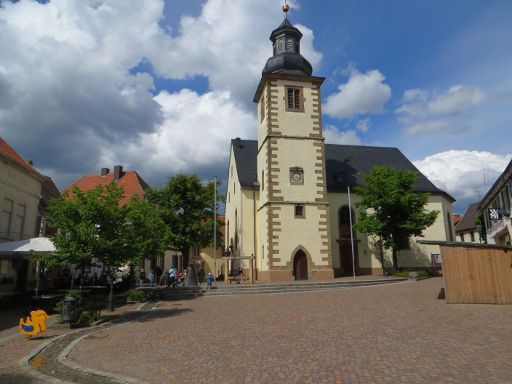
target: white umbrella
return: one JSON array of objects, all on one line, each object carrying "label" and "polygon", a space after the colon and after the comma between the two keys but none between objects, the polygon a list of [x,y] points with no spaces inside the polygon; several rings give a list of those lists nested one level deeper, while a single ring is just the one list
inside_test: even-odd
[{"label": "white umbrella", "polygon": [[24,240],[15,241],[3,243],[0,243],[0,253],[27,253],[31,251],[36,252],[55,252],[55,246],[52,241],[48,238],[44,237],[37,237]]},{"label": "white umbrella", "polygon": [[[46,252],[55,252],[55,246],[52,241],[48,238],[44,237],[37,237],[24,240],[15,241],[3,243],[0,243],[0,254],[26,254],[30,252],[37,252],[41,253]],[[39,280],[39,266],[40,264],[38,259],[36,267],[36,297],[38,296]]]}]

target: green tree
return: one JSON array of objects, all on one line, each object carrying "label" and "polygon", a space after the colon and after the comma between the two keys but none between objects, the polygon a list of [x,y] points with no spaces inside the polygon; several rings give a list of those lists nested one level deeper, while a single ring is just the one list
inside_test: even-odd
[{"label": "green tree", "polygon": [[[185,265],[188,265],[189,250],[193,246],[205,247],[213,243],[213,206],[215,185],[213,180],[204,185],[196,175],[178,174],[168,180],[167,185],[160,189],[155,189],[147,193],[148,200],[156,206],[163,220],[171,229],[169,243],[173,248],[181,250]],[[222,201],[223,196],[217,195],[217,201]],[[221,182],[217,181],[217,188]]]},{"label": "green tree", "polygon": [[[424,208],[428,200],[428,194],[414,191],[417,175],[415,171],[400,170],[387,166],[375,166],[368,175],[364,176],[364,184],[356,189],[362,200],[358,204],[360,219],[355,225],[356,229],[364,233],[377,237],[379,244],[386,249],[392,249],[392,258],[394,270],[398,270],[398,251],[408,248],[410,236],[422,236],[422,232],[434,223],[439,213],[438,211],[428,211]],[[383,257],[381,253],[381,260],[383,268]]]},{"label": "green tree", "polygon": [[147,201],[135,196],[130,201],[127,206],[126,221],[128,228],[128,235],[130,260],[130,277],[133,283],[133,266],[147,259],[153,259],[164,252],[169,243],[170,235],[170,228],[166,226],[159,213],[156,207]]},{"label": "green tree", "polygon": [[[84,267],[90,265],[96,261],[109,268],[113,271],[129,261],[138,262],[155,253],[163,252],[168,236],[168,231],[159,216],[152,206],[139,198],[135,197],[126,205],[121,205],[120,201],[123,197],[123,190],[114,182],[105,187],[100,186],[92,190],[83,191],[75,187],[70,193],[51,201],[46,216],[48,223],[54,228],[58,228],[57,234],[50,236],[56,247],[56,252],[44,255],[44,261],[47,265],[66,264],[75,264],[83,271]],[[112,310],[112,282],[109,304]]]},{"label": "green tree", "polygon": [[480,209],[477,214],[477,215],[475,219],[475,226],[479,232],[480,240],[481,243],[487,244],[486,231],[485,220],[484,211]]}]

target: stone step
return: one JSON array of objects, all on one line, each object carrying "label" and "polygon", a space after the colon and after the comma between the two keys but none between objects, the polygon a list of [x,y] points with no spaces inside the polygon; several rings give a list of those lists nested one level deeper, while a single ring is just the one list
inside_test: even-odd
[{"label": "stone step", "polygon": [[212,297],[251,294],[286,293],[313,291],[374,285],[381,285],[401,282],[408,279],[398,278],[396,279],[374,280],[342,281],[331,282],[276,284],[235,285],[231,286],[219,286],[210,290],[200,287],[194,287],[164,288],[160,290],[160,298],[163,300],[173,300],[188,299],[198,297]]}]

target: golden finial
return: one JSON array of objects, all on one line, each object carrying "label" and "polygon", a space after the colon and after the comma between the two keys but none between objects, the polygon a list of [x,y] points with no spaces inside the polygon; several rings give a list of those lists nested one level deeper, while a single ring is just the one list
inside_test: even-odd
[{"label": "golden finial", "polygon": [[289,10],[289,6],[286,1],[286,0],[285,1],[285,2],[283,6],[282,7],[283,12],[285,13],[285,17],[287,18],[287,13]]}]

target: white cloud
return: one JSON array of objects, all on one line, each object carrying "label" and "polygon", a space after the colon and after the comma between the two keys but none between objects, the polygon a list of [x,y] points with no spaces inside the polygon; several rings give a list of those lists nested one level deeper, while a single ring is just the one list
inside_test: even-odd
[{"label": "white cloud", "polygon": [[367,119],[364,119],[357,121],[356,126],[357,130],[358,130],[366,134],[371,126],[371,122],[369,118],[365,118]]},{"label": "white cloud", "polygon": [[453,195],[457,200],[462,199],[469,199],[469,201],[476,201],[484,195],[505,168],[512,158],[512,154],[495,154],[484,151],[450,150],[428,156],[422,160],[414,161],[414,165],[423,173],[438,187]]},{"label": "white cloud", "polygon": [[[272,53],[272,45],[268,39],[270,32],[280,24],[283,16],[277,0],[242,2],[230,0],[207,0],[197,17],[183,16],[177,31],[171,36],[163,18],[164,1],[140,0],[137,7],[125,0],[100,0],[80,1],[54,0],[44,5],[34,1],[2,2],[0,10],[0,134],[18,150],[52,175],[60,185],[65,185],[79,176],[116,163],[129,163],[132,168],[145,167],[144,177],[154,181],[158,173],[181,169],[200,173],[209,171],[213,163],[222,168],[229,146],[229,138],[238,136],[247,137],[257,130],[248,129],[250,116],[255,121],[252,97],[266,60]],[[187,79],[199,74],[208,78],[209,92],[203,95],[192,94],[188,91],[153,96],[153,79],[150,73],[132,73],[132,69],[142,61],[147,61],[162,78]],[[315,68],[320,64],[321,54],[313,49],[313,32],[306,27],[300,26],[303,35],[302,52]],[[154,167],[148,165],[151,158],[155,159]],[[167,153],[162,143],[168,146]]]},{"label": "white cloud", "polygon": [[350,75],[347,82],[338,86],[338,92],[328,96],[323,107],[324,112],[332,117],[341,118],[348,118],[357,115],[375,113],[380,113],[384,111],[384,104],[391,98],[391,89],[388,85],[384,83],[385,77],[377,70],[370,70],[365,73],[361,73],[354,68],[349,69]]},{"label": "white cloud", "polygon": [[[222,0],[209,0],[204,4],[202,12],[198,17],[183,16],[179,27],[180,35],[171,39],[166,35],[160,33],[151,40],[151,47],[148,58],[153,64],[157,72],[164,77],[181,78],[203,75],[209,79],[210,87],[214,90],[228,90],[235,98],[250,105],[265,62],[272,54],[272,46],[269,38],[271,31],[277,27],[282,19],[282,13],[275,0],[244,1]],[[312,65],[317,70],[323,55],[313,49],[313,31],[302,25],[296,25],[304,35],[301,41],[301,53]]]},{"label": "white cloud", "polygon": [[477,105],[486,100],[487,96],[485,92],[480,87],[474,87],[457,85],[449,89],[447,93],[443,94],[437,95],[427,104],[429,112],[437,114],[451,114],[453,115],[461,113],[469,108]]},{"label": "white cloud", "polygon": [[[211,92],[201,95],[189,89],[185,89],[175,93],[161,92],[154,99],[162,106],[163,114],[163,122],[155,132],[143,134],[141,139],[126,145],[122,148],[118,147],[104,152],[103,157],[103,164],[111,164],[115,158],[120,159],[129,166],[136,165],[142,174],[152,174],[153,179],[158,178],[162,180],[172,174],[179,172],[196,172],[200,171],[212,174],[217,169],[224,169],[228,160],[230,139],[235,137],[252,138],[256,132],[256,121],[253,115],[242,110],[233,101],[227,91],[219,92]],[[216,176],[223,177],[224,173]]]},{"label": "white cloud", "polygon": [[406,128],[407,132],[412,134],[426,132],[426,133],[431,132],[437,132],[446,129],[450,128],[449,122],[442,120],[433,120],[431,121],[424,121],[417,123],[413,124]]},{"label": "white cloud", "polygon": [[360,137],[357,136],[357,132],[354,130],[341,131],[336,127],[331,125],[327,125],[324,129],[324,135],[326,144],[335,144],[358,145],[363,145],[363,142]]},{"label": "white cloud", "polygon": [[444,92],[440,92],[436,90],[430,93],[425,90],[419,89],[410,89],[405,91],[402,97],[403,104],[395,111],[399,116],[399,121],[405,127],[405,131],[411,134],[441,132],[453,134],[458,134],[466,132],[470,130],[471,126],[461,114],[480,104],[487,99],[487,94],[479,87],[457,85]]}]

